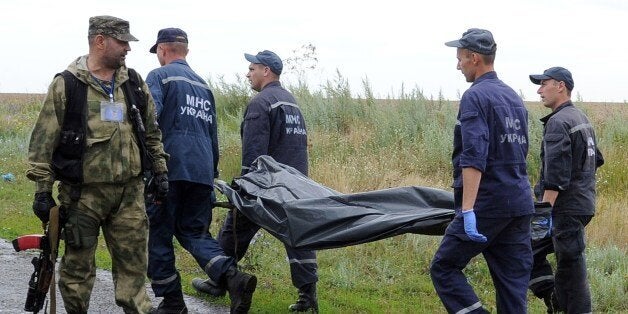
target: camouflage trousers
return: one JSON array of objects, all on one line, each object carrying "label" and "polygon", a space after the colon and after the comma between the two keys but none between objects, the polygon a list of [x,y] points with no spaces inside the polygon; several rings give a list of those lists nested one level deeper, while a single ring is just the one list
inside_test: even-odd
[{"label": "camouflage trousers", "polygon": [[148,313],[151,308],[151,302],[146,291],[148,222],[145,210],[143,191],[144,187],[142,182],[138,177],[123,184],[91,184],[82,186],[80,197],[74,204],[70,199],[70,188],[66,185],[59,185],[59,198],[62,204],[68,208],[68,217],[63,233],[65,240],[65,251],[59,266],[59,288],[67,313],[87,313],[96,273],[95,256],[99,234],[101,229],[112,260],[112,271],[115,293],[115,303],[123,309],[125,313]]}]

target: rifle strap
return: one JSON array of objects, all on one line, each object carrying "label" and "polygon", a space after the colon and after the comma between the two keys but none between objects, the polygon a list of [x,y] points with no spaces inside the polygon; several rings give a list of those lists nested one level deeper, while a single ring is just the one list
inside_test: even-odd
[{"label": "rifle strap", "polygon": [[50,242],[50,246],[51,250],[50,259],[52,266],[52,275],[50,287],[49,286],[51,304],[50,302],[50,314],[56,314],[56,283],[55,276],[56,270],[55,265],[58,253],[59,239],[59,206],[54,206],[50,211],[50,218],[48,228],[48,235]]},{"label": "rifle strap", "polygon": [[[146,121],[147,101],[143,92],[139,74],[133,68],[128,68],[128,74],[129,78],[122,86],[126,101],[129,118],[132,123],[134,132],[139,145],[141,156],[142,170],[146,180],[146,174],[152,170],[153,159],[151,154],[147,151],[146,136]],[[133,107],[136,107],[139,112],[139,117],[134,116]]]}]

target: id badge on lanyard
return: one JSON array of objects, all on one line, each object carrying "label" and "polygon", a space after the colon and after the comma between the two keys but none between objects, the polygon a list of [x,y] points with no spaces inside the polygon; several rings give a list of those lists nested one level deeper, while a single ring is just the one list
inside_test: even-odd
[{"label": "id badge on lanyard", "polygon": [[94,77],[94,78],[99,84],[105,92],[105,93],[109,95],[109,101],[101,101],[100,104],[101,121],[112,122],[124,122],[124,108],[122,103],[114,101],[113,93],[114,89],[114,84],[115,72],[114,74],[114,78],[112,78],[111,87],[110,89],[105,86],[101,81]]},{"label": "id badge on lanyard", "polygon": [[123,116],[124,118],[123,109],[123,104],[118,102],[105,101],[101,101],[100,105],[101,119],[102,121],[113,122],[124,122]]}]

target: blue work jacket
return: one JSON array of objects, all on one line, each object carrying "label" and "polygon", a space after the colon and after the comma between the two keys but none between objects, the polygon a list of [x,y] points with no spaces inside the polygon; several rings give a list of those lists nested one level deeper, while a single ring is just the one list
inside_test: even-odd
[{"label": "blue work jacket", "polygon": [[463,183],[462,178],[462,168],[471,167],[481,171],[482,175],[474,208],[478,217],[514,217],[534,213],[533,199],[526,167],[526,157],[528,150],[528,114],[522,100],[515,91],[500,80],[495,72],[491,71],[477,78],[461,99],[454,134],[454,147],[452,157],[455,194],[455,207],[460,210]]},{"label": "blue work jacket", "polygon": [[308,176],[307,131],[305,121],[293,95],[280,85],[280,81],[275,81],[266,85],[249,103],[245,111],[243,120],[241,124],[242,154],[242,176],[250,171],[250,165],[258,157],[262,155],[269,155],[279,162],[295,168],[305,175]]},{"label": "blue work jacket", "polygon": [[542,164],[539,183],[535,187],[541,199],[545,190],[553,190],[559,192],[552,211],[552,215],[593,215],[595,211],[595,197],[596,169],[604,163],[603,157],[598,148],[594,129],[586,115],[569,101],[561,105],[550,114],[540,120],[544,123],[543,142],[541,149],[541,160]]},{"label": "blue work jacket", "polygon": [[219,155],[215,101],[213,94],[204,80],[191,69],[185,60],[177,60],[154,70],[148,74],[146,81],[154,99],[165,151],[171,155],[167,164],[169,181],[179,180],[205,184],[213,186],[213,179],[218,176],[218,167]]}]

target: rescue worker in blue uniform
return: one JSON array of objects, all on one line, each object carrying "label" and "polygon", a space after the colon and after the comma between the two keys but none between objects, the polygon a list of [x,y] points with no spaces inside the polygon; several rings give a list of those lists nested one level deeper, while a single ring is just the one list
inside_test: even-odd
[{"label": "rescue worker in blue uniform", "polygon": [[[544,300],[549,313],[561,312],[572,313],[591,313],[592,309],[585,258],[585,227],[591,220],[595,212],[595,170],[605,162],[598,148],[593,127],[585,114],[573,105],[571,98],[574,82],[570,71],[561,67],[552,67],[537,75],[529,75],[530,79],[534,84],[541,85],[537,91],[544,105],[553,111],[541,119],[544,125],[543,142],[541,149],[541,171],[539,181],[535,187],[537,198],[552,205],[552,225],[551,236],[532,243],[534,254],[534,263],[529,285],[533,293]],[[556,258],[556,273],[552,273],[552,268],[546,257],[553,252]]]},{"label": "rescue worker in blue uniform", "polygon": [[[308,176],[307,132],[304,118],[293,95],[280,85],[279,79],[283,66],[281,59],[273,52],[265,50],[255,55],[245,54],[245,58],[250,62],[248,76],[252,89],[259,92],[249,103],[244,114],[244,119],[241,125],[242,153],[242,176],[250,171],[249,167],[256,158],[262,155],[269,155],[279,162],[293,167]],[[318,312],[318,306],[316,293],[317,271],[316,252],[309,250],[294,249],[286,246],[290,267],[293,285],[298,288],[299,297],[296,303],[289,306],[289,310],[298,312],[309,311]],[[228,255],[241,259],[245,254],[252,239],[260,227],[239,213],[236,218],[230,211],[219,234],[219,242]],[[209,283],[196,279],[192,285],[199,291],[216,294],[215,289]]]},{"label": "rescue worker in blue uniform", "polygon": [[239,271],[236,267],[237,262],[233,257],[227,256],[219,244],[208,231],[212,216],[212,208],[216,198],[213,189],[213,181],[218,175],[219,150],[218,146],[216,112],[214,97],[206,82],[192,70],[185,59],[188,52],[188,38],[185,32],[177,28],[167,28],[159,31],[157,41],[149,51],[156,54],[161,66],[148,74],[147,83],[154,99],[165,150],[171,155],[167,165],[169,170],[169,191],[164,204],[150,204],[147,209],[150,223],[148,273],[155,296],[164,297],[156,313],[188,313],[182,294],[180,276],[175,266],[175,255],[173,245],[173,236],[195,259],[208,275],[211,281],[225,286],[231,295],[231,313],[246,313],[249,309],[256,284],[256,277]]},{"label": "rescue worker in blue uniform", "polygon": [[497,313],[527,313],[526,292],[532,264],[532,255],[530,241],[530,221],[535,209],[526,168],[526,158],[528,147],[527,111],[522,100],[514,90],[499,80],[493,66],[496,50],[496,44],[490,31],[473,28],[465,32],[459,40],[447,42],[446,46],[457,47],[457,67],[472,85],[462,96],[454,132],[453,165],[455,219],[450,224],[431,263],[430,274],[437,293],[449,313],[487,313],[462,271],[473,257],[481,253],[487,262],[496,292]]}]

